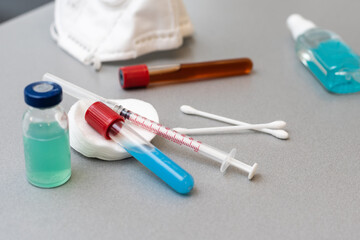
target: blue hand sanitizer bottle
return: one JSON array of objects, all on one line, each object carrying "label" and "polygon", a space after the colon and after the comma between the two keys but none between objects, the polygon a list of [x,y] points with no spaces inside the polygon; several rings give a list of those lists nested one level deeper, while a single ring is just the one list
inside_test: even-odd
[{"label": "blue hand sanitizer bottle", "polygon": [[341,94],[352,93],[360,91],[360,58],[338,35],[332,32],[316,27],[314,23],[297,14],[292,14],[287,20],[287,25],[291,32],[296,42],[296,52],[301,61],[320,81],[328,91]]}]

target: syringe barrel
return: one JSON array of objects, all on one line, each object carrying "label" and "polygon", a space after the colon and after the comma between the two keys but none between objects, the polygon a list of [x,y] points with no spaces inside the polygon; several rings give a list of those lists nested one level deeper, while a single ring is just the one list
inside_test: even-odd
[{"label": "syringe barrel", "polygon": [[228,153],[222,151],[210,146],[206,144],[202,143],[200,147],[199,148],[198,153],[199,153],[220,163],[221,163],[227,159]]},{"label": "syringe barrel", "polygon": [[183,134],[181,134],[171,129],[160,124],[128,110],[118,105],[113,108],[114,111],[127,120],[131,122],[131,123],[166,139],[174,142],[180,145],[184,145],[192,149],[197,152],[202,142],[194,140],[194,139]]},{"label": "syringe barrel", "polygon": [[223,164],[225,160],[229,164],[244,171],[248,172],[252,172],[252,167],[233,158],[228,156],[230,154],[220,150],[196,140],[184,134],[181,134],[173,130],[162,125],[130,111],[126,109],[121,106],[115,106],[114,110],[121,116],[133,124],[156,134],[162,137],[178,144],[186,146],[203,155],[209,158],[222,164]]},{"label": "syringe barrel", "polygon": [[184,134],[181,134],[173,130],[151,120],[130,111],[119,105],[115,107],[114,106],[113,110],[130,122],[135,125],[154,133],[162,137],[178,144],[186,146],[191,148],[195,151],[220,163],[222,163],[226,158],[228,154],[222,151],[216,149],[212,147],[194,139]]},{"label": "syringe barrel", "polygon": [[192,176],[183,169],[150,143],[142,137],[124,122],[122,121],[120,116],[104,104],[100,102],[97,102],[91,105],[85,115],[85,118],[88,123],[103,136],[108,137],[120,145],[129,153],[171,187],[177,192],[183,194],[189,193],[193,187],[194,183]]}]

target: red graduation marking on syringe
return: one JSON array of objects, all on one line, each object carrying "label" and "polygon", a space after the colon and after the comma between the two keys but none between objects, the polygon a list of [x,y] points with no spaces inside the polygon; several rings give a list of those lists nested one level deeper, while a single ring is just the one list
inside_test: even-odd
[{"label": "red graduation marking on syringe", "polygon": [[[191,148],[196,152],[198,152],[202,142],[198,141],[194,142],[194,139],[186,136],[175,131],[158,123],[156,123],[151,120],[149,120],[137,114],[134,113],[130,114],[129,120],[133,123],[133,124],[138,125],[150,131],[171,141],[178,144],[187,146]],[[183,138],[180,140],[181,136]],[[150,123],[148,124],[145,123]]]}]

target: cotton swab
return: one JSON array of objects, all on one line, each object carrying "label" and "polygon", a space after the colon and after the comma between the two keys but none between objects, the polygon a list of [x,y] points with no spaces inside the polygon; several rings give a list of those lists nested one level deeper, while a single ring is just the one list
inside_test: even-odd
[{"label": "cotton swab", "polygon": [[199,128],[190,129],[184,128],[174,128],[173,130],[183,134],[205,134],[226,133],[232,133],[247,130],[260,130],[264,128],[274,128],[276,129],[284,127],[287,124],[283,121],[275,121],[270,123],[264,124],[253,124],[238,126],[231,126],[219,127]]},{"label": "cotton swab", "polygon": [[[198,110],[188,105],[184,105],[179,108],[185,114],[201,116],[207,118],[223,122],[244,127],[246,126],[249,128],[237,128],[237,126],[224,127],[220,127],[210,130],[214,128],[204,128],[203,130],[194,129],[201,132],[201,134],[206,134],[206,130],[209,133],[227,133],[236,131],[247,130],[247,129],[267,133],[276,137],[280,139],[288,139],[289,135],[285,130],[275,129],[269,129],[274,127],[268,126],[261,128],[255,127],[255,129],[250,127],[255,124],[251,124],[235,120],[217,115]],[[285,127],[286,123],[283,121],[275,121],[275,125],[283,127],[275,127],[279,128]],[[191,129],[187,129],[185,133],[192,134],[199,134],[197,133],[191,133],[187,132]],[[185,129],[177,128],[177,131],[181,132],[183,129],[185,132]]]}]

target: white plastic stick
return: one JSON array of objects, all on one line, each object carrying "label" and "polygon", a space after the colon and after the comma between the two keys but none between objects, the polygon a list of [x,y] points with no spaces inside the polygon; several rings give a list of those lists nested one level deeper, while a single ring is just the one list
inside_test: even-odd
[{"label": "white plastic stick", "polygon": [[[251,124],[243,122],[228,118],[213,114],[198,110],[192,107],[187,105],[184,105],[180,107],[181,111],[186,114],[193,115],[201,116],[207,118],[227,123],[240,126],[246,126],[251,125]],[[275,129],[264,128],[260,129],[251,129],[261,132],[267,133],[276,137],[280,139],[288,139],[289,135],[285,130]]]},{"label": "white plastic stick", "polygon": [[264,124],[253,124],[238,126],[231,126],[219,127],[199,128],[190,129],[184,128],[174,128],[173,130],[183,134],[205,134],[226,133],[232,133],[247,130],[260,130],[264,128],[281,128],[285,126],[285,122],[281,121],[273,121],[275,122]]}]

